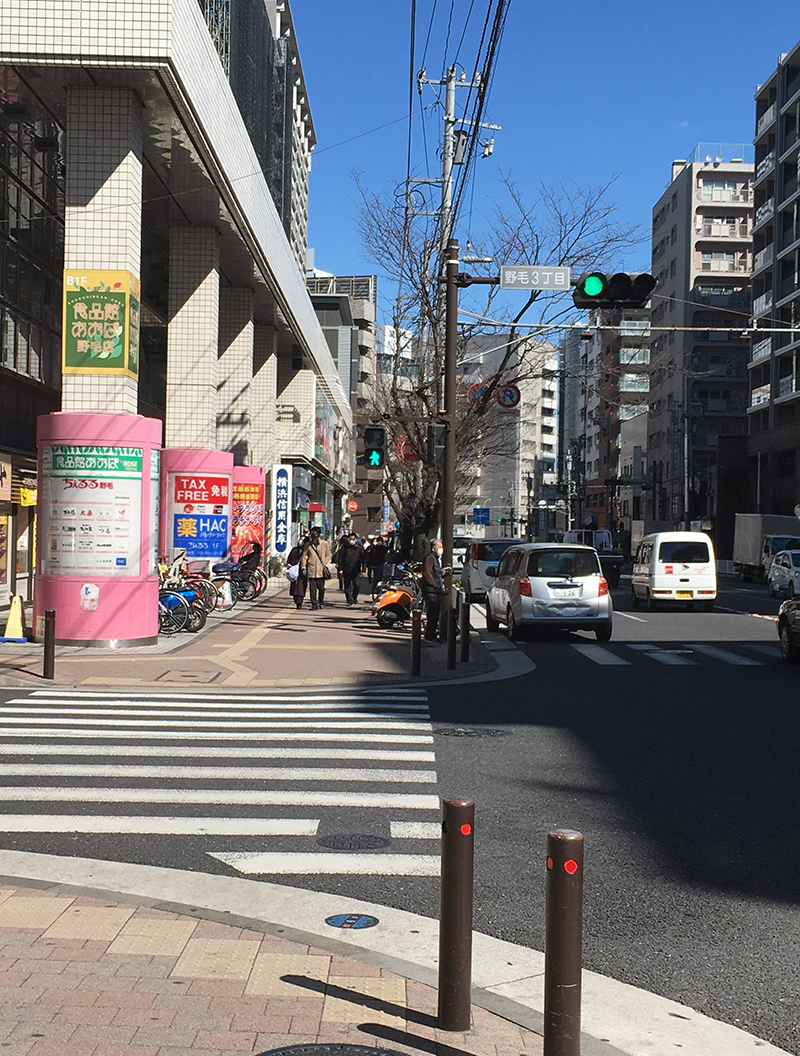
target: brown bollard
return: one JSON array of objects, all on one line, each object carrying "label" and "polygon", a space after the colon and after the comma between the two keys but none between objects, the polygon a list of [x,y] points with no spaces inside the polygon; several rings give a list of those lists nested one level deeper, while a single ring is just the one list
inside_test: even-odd
[{"label": "brown bollard", "polygon": [[470,603],[462,599],[460,616],[461,634],[460,662],[469,662],[470,658]]},{"label": "brown bollard", "polygon": [[443,802],[439,951],[438,997],[438,1027],[442,1030],[459,1032],[469,1030],[471,1025],[471,974],[473,891],[474,799],[448,799]]},{"label": "brown bollard", "polygon": [[458,619],[457,610],[452,606],[447,613],[447,661],[446,666],[447,670],[454,670],[456,665]]},{"label": "brown bollard", "polygon": [[44,644],[43,655],[43,678],[49,680],[54,680],[55,674],[55,646],[56,614],[55,610],[46,610],[44,618],[44,636],[43,640]]},{"label": "brown bollard", "polygon": [[422,615],[420,610],[412,612],[411,629],[411,672],[412,676],[421,676]]},{"label": "brown bollard", "polygon": [[548,833],[547,846],[544,1019],[544,1056],[580,1056],[581,1006],[581,976],[583,861],[584,836],[573,830],[556,830]]}]

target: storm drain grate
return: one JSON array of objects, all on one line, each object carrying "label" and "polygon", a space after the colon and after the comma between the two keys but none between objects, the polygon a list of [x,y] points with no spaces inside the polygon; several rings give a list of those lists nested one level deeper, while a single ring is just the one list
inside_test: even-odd
[{"label": "storm drain grate", "polygon": [[502,737],[510,735],[511,731],[496,729],[477,727],[447,727],[443,728],[435,728],[434,733],[439,735],[446,736],[469,738],[492,737]]},{"label": "storm drain grate", "polygon": [[307,1044],[262,1051],[258,1056],[402,1056],[396,1050],[386,1050],[376,1047],[347,1044]]},{"label": "storm drain grate", "polygon": [[365,834],[333,834],[319,837],[317,840],[317,844],[329,849],[344,851],[355,851],[384,849],[390,845],[390,839],[378,836]]}]

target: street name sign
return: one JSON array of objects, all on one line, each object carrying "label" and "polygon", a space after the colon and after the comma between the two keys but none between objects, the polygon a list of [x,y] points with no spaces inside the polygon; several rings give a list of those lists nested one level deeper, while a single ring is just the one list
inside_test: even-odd
[{"label": "street name sign", "polygon": [[559,290],[568,291],[570,287],[570,267],[528,265],[500,266],[500,289],[546,290]]}]

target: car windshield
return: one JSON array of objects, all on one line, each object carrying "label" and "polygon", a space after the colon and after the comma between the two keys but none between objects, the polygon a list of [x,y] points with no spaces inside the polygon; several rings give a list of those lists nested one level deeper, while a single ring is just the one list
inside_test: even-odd
[{"label": "car windshield", "polygon": [[800,549],[800,539],[789,536],[782,536],[773,538],[772,544],[773,554],[781,550],[791,550]]},{"label": "car windshield", "polygon": [[681,541],[661,542],[659,550],[659,561],[666,564],[681,563],[681,564],[706,563],[710,561],[708,546],[705,542],[685,540]]},{"label": "car windshield", "polygon": [[476,560],[490,563],[499,561],[503,554],[504,554],[514,542],[510,539],[507,543],[502,541],[482,543],[477,544]]},{"label": "car windshield", "polygon": [[800,568],[800,552],[793,552],[791,555],[793,565],[798,568]]},{"label": "car windshield", "polygon": [[533,577],[564,576],[577,577],[595,575],[600,575],[600,569],[598,559],[595,553],[589,550],[567,549],[539,550],[531,554],[528,565],[528,576]]}]

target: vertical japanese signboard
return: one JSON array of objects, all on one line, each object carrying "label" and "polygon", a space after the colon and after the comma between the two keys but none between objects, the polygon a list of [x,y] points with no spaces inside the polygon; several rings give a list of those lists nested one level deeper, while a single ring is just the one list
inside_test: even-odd
[{"label": "vertical japanese signboard", "polygon": [[138,576],[140,571],[141,505],[143,449],[139,447],[52,445],[42,448],[42,475],[43,493],[41,507],[44,546],[41,558],[43,572],[53,575]]},{"label": "vertical japanese signboard", "polygon": [[274,465],[272,470],[271,551],[273,556],[285,556],[289,548],[289,542],[291,518],[290,507],[290,486],[292,470],[292,465]]},{"label": "vertical japanese signboard", "polygon": [[251,550],[254,542],[264,548],[265,485],[260,483],[247,483],[234,481],[233,486],[231,559],[238,560],[241,555]]},{"label": "vertical japanese signboard", "polygon": [[63,374],[125,375],[137,380],[139,369],[140,281],[129,271],[69,270],[64,272],[63,295],[62,368]]},{"label": "vertical japanese signboard", "polygon": [[160,465],[161,451],[153,449],[150,454],[150,530],[151,534],[149,550],[150,554],[150,574],[158,574],[160,503],[159,487],[160,475]]},{"label": "vertical japanese signboard", "polygon": [[188,558],[218,558],[227,555],[229,543],[229,516],[231,485],[229,476],[198,473],[194,474],[174,473],[172,477],[172,529],[170,543],[173,548],[184,548]]}]

